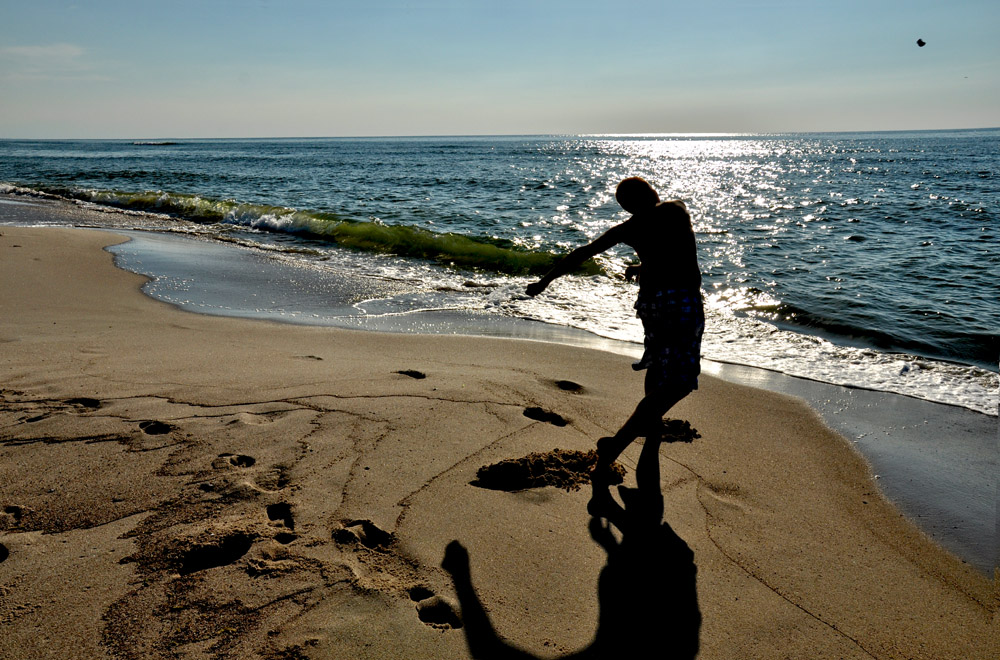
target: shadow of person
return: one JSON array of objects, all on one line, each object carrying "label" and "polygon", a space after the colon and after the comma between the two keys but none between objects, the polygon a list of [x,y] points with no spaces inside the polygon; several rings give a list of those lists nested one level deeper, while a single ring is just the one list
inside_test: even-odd
[{"label": "shadow of person", "polygon": [[[692,659],[698,654],[701,619],[696,590],[696,568],[690,548],[663,520],[663,498],[660,490],[659,437],[645,440],[636,470],[637,488],[618,487],[623,506],[614,499],[607,484],[595,483],[587,511],[591,514],[589,530],[593,539],[608,553],[607,562],[598,579],[599,619],[594,639],[589,646],[564,658],[644,657],[654,652],[660,658]],[[451,574],[461,609],[467,643],[472,657],[481,660],[527,659],[535,656],[503,640],[495,630],[472,584],[467,550],[459,543],[453,540],[446,548],[442,567]]]}]

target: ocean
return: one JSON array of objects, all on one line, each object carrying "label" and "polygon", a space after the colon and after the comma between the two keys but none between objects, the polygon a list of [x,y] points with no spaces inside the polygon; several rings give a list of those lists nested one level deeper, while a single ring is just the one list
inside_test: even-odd
[{"label": "ocean", "polygon": [[[577,275],[562,278],[536,299],[524,295],[524,287],[561,255],[628,217],[614,201],[614,186],[625,176],[643,176],[666,198],[682,199],[693,215],[708,317],[702,355],[710,361],[760,367],[822,382],[901,394],[997,415],[1000,308],[1000,130],[750,135],[616,135],[289,139],[0,141],[0,194],[60,199],[113,210],[98,224],[155,240],[164,232],[192,239],[191,248],[140,252],[125,246],[116,249],[121,265],[157,277],[147,288],[150,294],[198,312],[275,318],[286,322],[419,330],[428,315],[479,320],[459,328],[469,333],[525,319],[639,345],[643,333],[632,308],[637,287],[620,277],[635,255],[624,246],[598,258]],[[207,283],[184,273],[201,248],[227,273],[220,246],[302,274],[280,281],[220,274]],[[247,268],[244,258],[230,268]]]}]

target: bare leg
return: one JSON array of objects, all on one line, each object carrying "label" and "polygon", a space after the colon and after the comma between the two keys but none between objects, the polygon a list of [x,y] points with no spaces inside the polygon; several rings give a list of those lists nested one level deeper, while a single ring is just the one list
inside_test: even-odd
[{"label": "bare leg", "polygon": [[645,380],[645,396],[639,403],[631,416],[614,436],[598,440],[598,460],[594,474],[602,474],[637,437],[648,437],[655,434],[657,441],[659,438],[662,418],[664,414],[687,395],[691,390],[685,387],[665,388],[657,387],[655,383],[662,382],[661,376],[652,369],[647,372]]},{"label": "bare leg", "polygon": [[647,436],[646,441],[642,448],[636,468],[636,482],[639,492],[645,497],[655,501],[658,497],[662,499],[660,479],[660,468],[659,447],[662,436],[658,433],[656,437]]}]

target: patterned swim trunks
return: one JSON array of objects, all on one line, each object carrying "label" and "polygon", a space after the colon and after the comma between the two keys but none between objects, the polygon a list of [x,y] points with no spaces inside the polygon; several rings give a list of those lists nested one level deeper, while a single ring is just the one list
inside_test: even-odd
[{"label": "patterned swim trunks", "polygon": [[697,390],[700,371],[700,349],[704,326],[704,312],[700,289],[670,289],[641,295],[634,306],[644,327],[644,352],[642,358],[631,366],[635,371],[647,369],[655,387],[673,389],[679,387],[690,390]]}]

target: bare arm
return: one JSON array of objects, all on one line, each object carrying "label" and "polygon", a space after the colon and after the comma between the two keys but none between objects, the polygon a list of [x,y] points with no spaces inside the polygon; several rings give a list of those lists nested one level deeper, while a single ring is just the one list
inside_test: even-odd
[{"label": "bare arm", "polygon": [[528,295],[535,296],[542,292],[552,281],[561,276],[574,271],[588,259],[624,241],[625,230],[624,223],[612,228],[590,243],[575,249],[555,264],[552,269],[536,282],[529,285],[526,290]]}]

